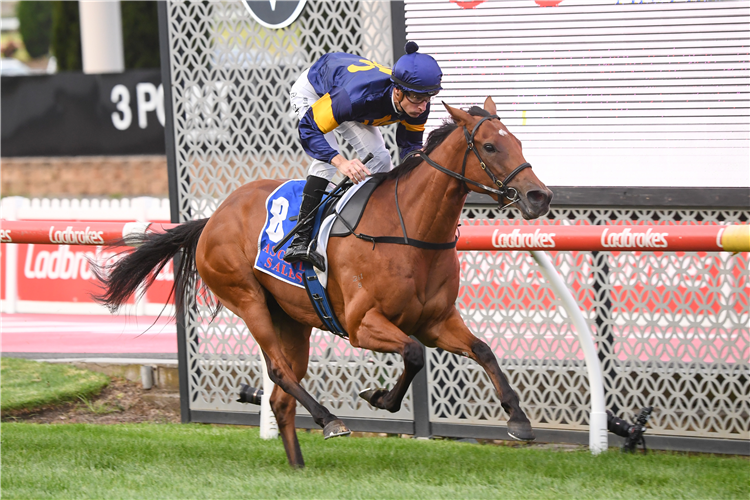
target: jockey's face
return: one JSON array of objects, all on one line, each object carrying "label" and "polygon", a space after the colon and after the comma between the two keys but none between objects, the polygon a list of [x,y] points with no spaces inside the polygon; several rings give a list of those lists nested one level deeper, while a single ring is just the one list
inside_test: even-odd
[{"label": "jockey's face", "polygon": [[[400,89],[394,88],[394,100],[399,111],[405,113],[411,117],[416,118],[423,114],[426,110],[429,100],[430,99],[421,99],[418,97],[422,97],[422,94],[416,94],[414,100],[408,98],[405,92],[401,91]],[[415,101],[422,101],[420,102],[413,102]]]}]

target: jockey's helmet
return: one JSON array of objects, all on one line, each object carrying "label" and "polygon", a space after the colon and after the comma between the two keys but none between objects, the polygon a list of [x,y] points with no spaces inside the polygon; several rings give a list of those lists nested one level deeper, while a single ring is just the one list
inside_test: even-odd
[{"label": "jockey's helmet", "polygon": [[406,54],[400,58],[395,64],[392,69],[391,79],[396,87],[404,91],[408,91],[423,94],[435,95],[442,89],[441,84],[442,72],[436,60],[432,56],[416,52],[419,48],[416,42],[410,41],[405,44],[405,50]]}]

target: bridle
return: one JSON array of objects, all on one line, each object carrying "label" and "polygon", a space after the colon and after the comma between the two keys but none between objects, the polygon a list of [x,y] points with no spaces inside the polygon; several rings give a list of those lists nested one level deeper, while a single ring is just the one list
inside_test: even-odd
[{"label": "bridle", "polygon": [[[498,195],[499,200],[508,199],[509,203],[502,208],[505,208],[519,201],[520,197],[518,191],[514,188],[507,185],[523,170],[532,167],[530,163],[526,162],[520,165],[511,172],[502,182],[485,164],[474,145],[474,141],[475,135],[478,129],[484,121],[492,119],[499,119],[498,115],[489,115],[481,118],[476,124],[470,133],[464,124],[463,130],[467,143],[467,148],[465,152],[462,164],[461,175],[443,167],[431,159],[427,154],[420,150],[416,150],[408,154],[407,157],[414,156],[420,157],[432,167],[450,176],[462,181],[466,190],[469,191],[467,183],[478,187],[490,193]],[[497,188],[491,187],[472,180],[465,176],[465,171],[469,154],[471,151],[475,154],[483,171],[487,174]]]},{"label": "bridle", "polygon": [[[474,185],[488,192],[499,196],[499,204],[504,198],[511,201],[502,208],[505,208],[521,200],[517,189],[508,186],[509,182],[523,170],[532,166],[528,163],[523,163],[514,170],[501,182],[492,171],[488,169],[474,145],[474,137],[479,127],[484,121],[495,118],[500,119],[495,115],[490,115],[482,118],[474,127],[470,135],[466,126],[462,127],[467,141],[467,149],[464,155],[461,174],[456,173],[443,167],[429,158],[427,154],[419,150],[409,153],[404,159],[414,156],[420,157],[431,166],[440,171],[463,182],[465,190],[469,191],[467,183]],[[399,177],[396,177],[394,193],[396,209],[402,229],[403,237],[389,236],[372,236],[361,233],[356,233],[354,228],[349,225],[343,217],[336,212],[337,217],[355,237],[372,242],[374,250],[376,243],[383,243],[407,245],[428,250],[445,250],[455,248],[458,240],[458,235],[453,242],[435,243],[413,239],[408,237],[403,217],[398,203],[398,189]],[[497,189],[474,181],[464,176],[468,157],[470,151],[474,152],[478,159],[481,167],[494,183]]]}]

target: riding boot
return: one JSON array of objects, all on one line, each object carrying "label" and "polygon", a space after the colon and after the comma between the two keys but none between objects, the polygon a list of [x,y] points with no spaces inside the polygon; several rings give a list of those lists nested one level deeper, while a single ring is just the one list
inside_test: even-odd
[{"label": "riding boot", "polygon": [[[285,262],[293,263],[301,260],[312,264],[321,271],[325,271],[325,261],[322,255],[314,250],[310,249],[311,238],[314,224],[312,219],[297,232],[284,257]],[[304,220],[321,201],[329,181],[327,179],[315,176],[308,176],[306,184],[303,190],[303,197],[298,220],[298,224]]]}]

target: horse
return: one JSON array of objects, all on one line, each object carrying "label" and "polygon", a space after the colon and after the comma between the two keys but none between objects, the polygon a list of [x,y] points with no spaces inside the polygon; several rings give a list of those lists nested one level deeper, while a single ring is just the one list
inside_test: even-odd
[{"label": "horse", "polygon": [[[471,333],[455,306],[461,276],[455,243],[460,216],[469,190],[489,194],[497,203],[515,206],[526,220],[547,214],[553,193],[539,180],[523,156],[521,143],[502,123],[489,96],[481,109],[475,105],[468,112],[443,103],[451,118],[429,135],[424,148],[386,174],[368,202],[357,229],[369,235],[396,235],[426,244],[418,246],[376,243],[353,237],[331,238],[328,244],[328,292],[332,308],[348,333],[351,346],[383,353],[398,353],[403,359],[404,368],[393,388],[371,388],[359,394],[375,408],[398,412],[411,381],[425,364],[423,346],[439,348],[479,363],[490,377],[503,408],[508,414],[508,435],[525,442],[536,438],[530,423],[490,347]],[[114,311],[142,286],[148,286],[161,269],[180,251],[184,252],[175,271],[174,295],[180,311],[200,281],[213,295],[212,316],[224,307],[242,319],[262,351],[270,378],[276,385],[269,400],[290,466],[305,467],[295,428],[296,400],[309,411],[316,424],[323,428],[325,439],[351,433],[344,423],[311,396],[299,383],[306,375],[312,327],[324,328],[305,291],[275,278],[254,268],[259,233],[264,227],[266,198],[284,181],[267,179],[250,182],[231,193],[210,218],[186,222],[165,232],[142,235],[138,248],[100,274],[103,290],[98,299]],[[493,186],[481,184],[489,176]]]}]

